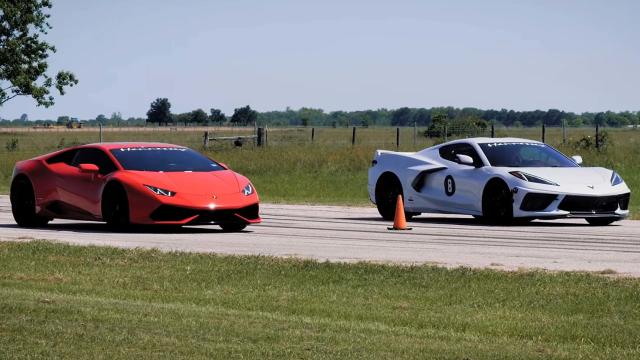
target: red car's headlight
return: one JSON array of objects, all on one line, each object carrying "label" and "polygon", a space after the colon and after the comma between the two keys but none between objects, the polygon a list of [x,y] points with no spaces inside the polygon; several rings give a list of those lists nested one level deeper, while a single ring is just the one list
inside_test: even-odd
[{"label": "red car's headlight", "polygon": [[149,185],[143,185],[155,194],[157,195],[164,196],[172,197],[176,195],[176,192],[164,189],[163,189]]},{"label": "red car's headlight", "polygon": [[254,189],[250,182],[243,188],[242,193],[246,196],[248,196],[254,193]]}]

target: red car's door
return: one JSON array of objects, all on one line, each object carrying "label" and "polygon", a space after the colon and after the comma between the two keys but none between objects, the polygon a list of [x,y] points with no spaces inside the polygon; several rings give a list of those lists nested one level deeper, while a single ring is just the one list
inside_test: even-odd
[{"label": "red car's door", "polygon": [[[117,169],[117,168],[111,160],[102,150],[95,148],[82,148],[77,151],[71,163],[71,168],[59,175],[58,188],[60,198],[65,204],[75,208],[81,212],[85,212],[94,217],[99,217],[101,213],[100,205],[101,199],[101,193],[107,178],[105,177]],[[84,171],[80,168],[80,164],[95,164],[98,168],[98,173]]]}]

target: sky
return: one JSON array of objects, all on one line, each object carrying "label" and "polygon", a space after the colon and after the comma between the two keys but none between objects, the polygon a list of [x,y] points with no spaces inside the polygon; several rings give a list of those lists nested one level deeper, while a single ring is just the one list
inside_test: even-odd
[{"label": "sky", "polygon": [[79,78],[79,84],[57,99],[51,108],[38,107],[30,97],[15,98],[0,108],[0,117],[14,119],[25,113],[32,119],[54,119],[64,115],[86,119],[119,111],[123,117],[144,117],[152,101],[159,97],[169,98],[174,113],[219,107],[229,116],[235,108],[247,105],[260,111],[307,107],[347,111],[384,108],[445,106],[524,110],[555,108],[572,112],[640,110],[640,0],[550,0],[350,1],[260,0],[53,0],[50,23],[54,27],[45,38],[59,50],[50,57],[50,71],[70,70]]}]

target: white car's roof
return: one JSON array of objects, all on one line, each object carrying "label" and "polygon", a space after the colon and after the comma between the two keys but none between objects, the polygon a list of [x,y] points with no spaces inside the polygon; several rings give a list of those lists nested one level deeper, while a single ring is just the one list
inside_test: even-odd
[{"label": "white car's roof", "polygon": [[481,144],[482,143],[509,143],[516,142],[537,143],[541,143],[538,141],[529,139],[519,138],[506,137],[502,138],[480,137],[473,138],[469,138],[454,140],[440,145],[457,143],[461,142]]}]

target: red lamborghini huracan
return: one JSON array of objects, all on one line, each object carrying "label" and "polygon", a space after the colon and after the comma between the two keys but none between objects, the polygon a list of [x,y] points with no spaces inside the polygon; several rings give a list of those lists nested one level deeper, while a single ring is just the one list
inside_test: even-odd
[{"label": "red lamborghini huracan", "polygon": [[121,227],[131,224],[166,224],[170,225],[217,224],[227,231],[240,231],[250,224],[260,222],[258,196],[251,182],[245,177],[193,150],[182,146],[160,143],[100,143],[69,148],[16,163],[13,174],[10,195],[13,216],[19,226],[43,226],[55,218],[104,221],[115,227]]}]

